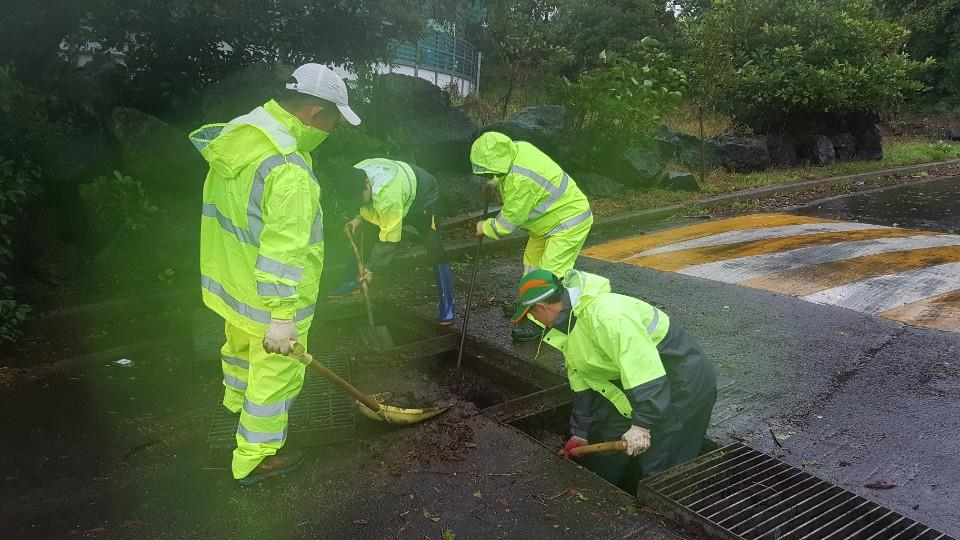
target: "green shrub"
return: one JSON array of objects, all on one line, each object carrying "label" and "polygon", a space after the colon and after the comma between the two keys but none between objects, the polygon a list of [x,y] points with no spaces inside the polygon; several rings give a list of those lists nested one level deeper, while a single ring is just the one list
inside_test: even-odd
[{"label": "green shrub", "polygon": [[597,144],[622,146],[638,142],[662,124],[663,115],[677,107],[681,102],[686,80],[684,73],[674,67],[674,62],[655,39],[649,37],[637,42],[625,55],[601,53],[602,66],[583,73],[575,83],[565,78],[553,84],[559,91],[559,100],[572,112],[572,131]]},{"label": "green shrub", "polygon": [[122,174],[115,170],[113,176],[100,176],[90,183],[79,186],[80,197],[95,207],[98,215],[107,223],[118,222],[121,226],[130,230],[145,228],[149,223],[151,218],[158,212],[158,208],[152,205],[141,183],[137,180]]},{"label": "green shrub", "polygon": [[898,24],[881,19],[869,0],[718,0],[692,26],[686,37],[693,60],[687,63],[710,73],[697,79],[709,79],[711,104],[718,112],[729,115],[760,132],[782,127],[800,119],[833,115],[874,115],[903,101],[905,96],[925,88],[916,78],[933,61],[918,62],[903,51],[909,32]]},{"label": "green shrub", "polygon": [[[19,215],[24,205],[40,191],[37,182],[37,171],[29,166],[20,165],[0,155],[0,267],[8,265],[12,257],[11,246],[11,234],[15,220]],[[0,271],[0,342],[15,340],[19,335],[19,328],[30,308],[16,300],[14,289],[6,283],[7,275]]]}]

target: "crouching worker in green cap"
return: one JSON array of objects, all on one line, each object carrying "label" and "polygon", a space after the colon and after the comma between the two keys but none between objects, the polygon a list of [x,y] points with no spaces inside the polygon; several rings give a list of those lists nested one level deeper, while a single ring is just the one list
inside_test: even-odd
[{"label": "crouching worker in green cap", "polygon": [[328,298],[338,298],[359,292],[358,279],[369,282],[389,265],[398,253],[404,225],[410,225],[416,229],[432,266],[438,292],[438,324],[445,326],[454,322],[455,310],[451,268],[443,247],[437,224],[438,217],[439,193],[436,178],[418,166],[399,161],[382,158],[374,158],[359,162],[340,180],[345,192],[356,194],[361,205],[358,216],[347,224],[345,233],[356,238],[359,234],[369,238],[378,232],[379,243],[370,241],[363,242],[363,260],[366,267],[362,275],[357,276],[357,264],[353,251],[349,253],[342,284],[328,294]]},{"label": "crouching worker in green cap", "polygon": [[[561,283],[549,270],[536,269],[522,277],[518,291],[520,306],[513,319],[515,324],[529,316],[550,328],[543,340],[563,353],[570,386],[575,394],[570,422],[572,436],[561,451],[561,456],[572,457],[571,450],[578,446],[621,439],[627,443],[627,451],[590,454],[579,459],[582,465],[614,484],[625,483],[627,469],[634,461],[643,476],[651,476],[696,457],[700,452],[717,394],[714,370],[695,341],[656,307],[633,297],[612,293],[608,279],[577,270],[567,272]],[[620,485],[632,490],[635,486]]]}]

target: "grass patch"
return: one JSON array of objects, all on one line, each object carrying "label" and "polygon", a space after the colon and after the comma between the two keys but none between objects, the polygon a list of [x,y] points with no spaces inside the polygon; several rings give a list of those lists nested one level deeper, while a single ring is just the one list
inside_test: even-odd
[{"label": "grass patch", "polygon": [[[615,198],[591,199],[591,205],[598,216],[604,217],[632,210],[644,210],[688,203],[692,203],[692,214],[698,213],[696,200],[741,190],[772,185],[793,183],[835,176],[875,171],[902,166],[947,160],[960,157],[960,143],[940,141],[934,142],[912,139],[888,139],[884,145],[884,159],[875,161],[858,161],[838,163],[830,166],[812,166],[792,168],[778,168],[752,173],[732,173],[719,169],[710,172],[699,193],[677,192],[656,188],[634,191]],[[709,213],[706,208],[701,207],[702,213]]]}]

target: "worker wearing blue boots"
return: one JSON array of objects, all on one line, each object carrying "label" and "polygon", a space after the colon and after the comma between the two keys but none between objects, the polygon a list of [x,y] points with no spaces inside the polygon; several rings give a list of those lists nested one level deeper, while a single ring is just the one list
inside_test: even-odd
[{"label": "worker wearing blue boots", "polygon": [[369,238],[378,231],[378,242],[365,241],[363,257],[366,267],[362,275],[357,275],[357,264],[352,252],[348,256],[342,284],[326,296],[332,299],[360,293],[358,280],[371,280],[388,266],[398,253],[404,225],[411,225],[419,234],[433,268],[439,299],[437,323],[444,326],[452,324],[455,316],[455,301],[453,296],[451,267],[444,251],[438,227],[439,192],[436,180],[432,175],[416,165],[384,158],[372,158],[357,163],[341,180],[345,194],[359,194],[360,214],[346,225],[345,233],[357,239],[366,232],[365,238]]}]

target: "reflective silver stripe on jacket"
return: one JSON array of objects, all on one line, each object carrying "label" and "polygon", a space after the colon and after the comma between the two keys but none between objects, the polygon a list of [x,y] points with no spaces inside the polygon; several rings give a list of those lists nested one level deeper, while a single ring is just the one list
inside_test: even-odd
[{"label": "reflective silver stripe on jacket", "polygon": [[257,405],[244,398],[243,409],[250,415],[262,418],[275,416],[289,411],[296,397],[281,402],[269,405]]},{"label": "reflective silver stripe on jacket", "polygon": [[651,335],[656,331],[660,316],[657,308],[652,306],[653,308],[653,317],[651,322],[646,329],[649,335],[653,336]]},{"label": "reflective silver stripe on jacket", "polygon": [[[271,317],[270,312],[253,307],[238,300],[228,293],[222,285],[208,276],[201,275],[201,283],[202,287],[221,299],[233,310],[240,315],[255,322],[266,324],[270,323]],[[294,319],[295,323],[304,320],[313,316],[315,309],[315,304],[311,304],[297,310]]]},{"label": "reflective silver stripe on jacket", "polygon": [[242,368],[243,369],[249,369],[249,362],[245,360],[239,358],[222,355],[221,354],[221,358],[224,363]]},{"label": "reflective silver stripe on jacket", "polygon": [[270,312],[258,309],[248,305],[238,300],[228,293],[220,283],[205,275],[201,275],[201,283],[202,287],[218,297],[226,303],[229,307],[242,316],[248,319],[265,324],[269,323],[271,319]]},{"label": "reflective silver stripe on jacket", "polygon": [[247,442],[254,443],[281,443],[285,441],[287,434],[287,430],[280,432],[258,432],[250,430],[241,423],[238,423],[237,434],[243,437]]},{"label": "reflective silver stripe on jacket", "polygon": [[569,182],[569,176],[564,172],[558,189],[559,193],[558,195],[553,194],[539,205],[532,210],[527,220],[535,219],[544,213],[558,201],[565,191]]},{"label": "reflective silver stripe on jacket", "polygon": [[531,170],[515,165],[511,169],[511,173],[519,174],[528,178],[536,183],[543,188],[549,193],[549,197],[532,210],[527,218],[528,220],[532,220],[547,212],[564,194],[569,184],[570,178],[566,172],[562,172],[562,177],[559,185],[555,186],[547,179],[541,175]]},{"label": "reflective silver stripe on jacket", "polygon": [[[286,156],[279,154],[274,154],[262,160],[257,168],[248,198],[247,209],[247,218],[248,224],[246,229],[238,226],[220,212],[214,203],[203,203],[203,215],[217,219],[222,229],[237,237],[239,241],[258,247],[260,243],[260,236],[264,226],[263,221],[262,204],[266,178],[278,167],[288,163],[295,165],[307,172],[310,178],[319,186],[319,182],[313,172],[302,157],[296,154],[290,154]],[[322,217],[322,209],[318,207],[311,229],[311,244],[320,242],[323,238]]]},{"label": "reflective silver stripe on jacket", "polygon": [[570,229],[583,222],[584,222],[592,217],[592,211],[588,209],[587,211],[567,219],[562,222],[546,233],[543,237],[549,237],[561,231]]},{"label": "reflective silver stripe on jacket", "polygon": [[299,267],[285,264],[270,258],[261,254],[258,257],[255,264],[255,268],[259,270],[273,275],[279,278],[286,279],[297,282],[301,280],[304,269]]},{"label": "reflective silver stripe on jacket", "polygon": [[562,194],[562,190],[558,187],[553,185],[549,180],[534,171],[515,165],[511,167],[510,172],[524,176],[535,182],[546,190],[552,195],[558,197]]},{"label": "reflective silver stripe on jacket", "polygon": [[281,297],[288,297],[297,295],[297,290],[296,286],[281,284],[256,281],[257,291],[260,296]]},{"label": "reflective silver stripe on jacket", "polygon": [[226,385],[237,390],[244,391],[247,387],[247,383],[235,377],[228,375],[224,374],[223,380]]},{"label": "reflective silver stripe on jacket", "polygon": [[513,232],[516,228],[516,226],[505,219],[502,214],[498,214],[495,219],[495,223],[496,223],[509,233]]}]

